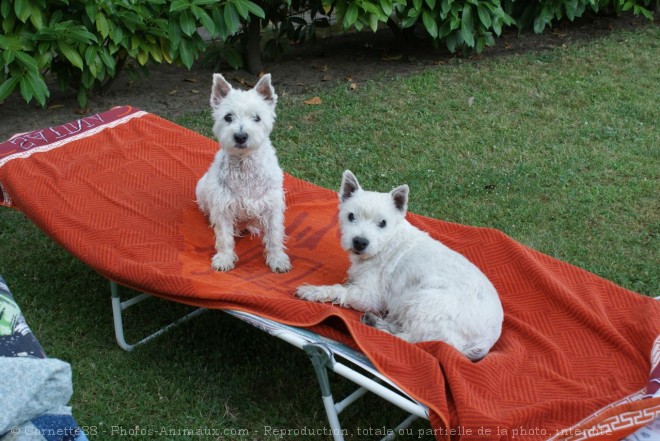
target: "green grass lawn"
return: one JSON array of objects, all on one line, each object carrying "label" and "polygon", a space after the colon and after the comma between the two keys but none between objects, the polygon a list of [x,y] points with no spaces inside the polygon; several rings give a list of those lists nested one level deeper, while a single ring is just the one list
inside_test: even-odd
[{"label": "green grass lawn", "polygon": [[[319,92],[321,106],[305,105],[306,96],[281,96],[273,139],[283,168],[292,175],[336,190],[343,170],[352,169],[366,188],[385,191],[405,182],[411,186],[410,211],[454,222],[497,228],[530,247],[583,268],[644,295],[660,296],[660,125],[660,28],[653,25],[635,32],[617,32],[606,38],[552,51],[479,60],[455,60],[398,80],[375,79],[356,90],[341,88]],[[271,428],[321,428],[327,425],[313,369],[303,353],[219,312],[212,312],[131,353],[122,352],[114,343],[108,286],[98,275],[58,248],[18,212],[0,209],[0,272],[9,284],[28,321],[49,355],[72,363],[75,391],[72,402],[77,420],[99,439],[113,439],[124,433],[159,432],[136,439],[190,439],[194,436],[161,436],[159,430],[216,429],[228,435],[203,437],[207,439],[279,439]],[[354,439],[375,439],[361,435],[365,429],[391,425],[403,414],[368,397],[341,415]],[[140,333],[163,324],[185,308],[155,300],[137,313],[127,314],[136,339]],[[210,112],[183,117],[176,122],[210,137]],[[349,383],[338,381],[336,395],[350,391]],[[413,426],[415,431],[429,426],[422,420]]]}]

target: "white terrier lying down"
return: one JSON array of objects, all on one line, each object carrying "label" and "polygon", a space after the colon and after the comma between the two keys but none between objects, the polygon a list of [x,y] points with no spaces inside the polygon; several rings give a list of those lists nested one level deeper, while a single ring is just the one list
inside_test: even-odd
[{"label": "white terrier lying down", "polygon": [[208,171],[198,182],[196,188],[196,198],[201,210],[208,216],[215,233],[215,247],[217,252],[212,259],[212,267],[216,270],[227,271],[233,268],[238,258],[234,250],[235,245],[234,236],[241,236],[245,230],[254,236],[262,233],[267,265],[275,272],[288,272],[291,268],[290,260],[284,251],[284,220],[285,202],[283,188],[283,174],[269,137],[274,125],[277,96],[271,84],[270,74],[264,75],[250,91],[235,90],[220,74],[214,74],[210,100],[214,121],[213,132],[219,141],[221,148],[217,153]]},{"label": "white terrier lying down", "polygon": [[364,191],[351,171],[345,171],[341,183],[339,212],[342,248],[350,252],[351,267],[348,272],[348,281],[345,285],[319,286],[300,286],[295,294],[305,300],[335,303],[365,312],[362,322],[390,333],[410,342],[441,340],[453,346],[473,361],[485,356],[500,336],[503,319],[503,310],[496,290],[484,274],[463,256],[447,247],[412,225],[405,219],[409,189],[405,184],[387,193]]}]

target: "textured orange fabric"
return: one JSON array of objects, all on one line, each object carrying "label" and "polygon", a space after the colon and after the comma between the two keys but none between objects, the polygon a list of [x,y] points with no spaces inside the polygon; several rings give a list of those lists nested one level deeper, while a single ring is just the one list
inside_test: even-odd
[{"label": "textured orange fabric", "polygon": [[[660,332],[660,302],[624,289],[590,273],[527,248],[498,231],[455,224],[411,214],[410,221],[469,258],[491,279],[501,297],[505,313],[502,337],[485,359],[474,363],[440,341],[411,344],[361,324],[358,312],[331,305],[305,302],[294,297],[295,288],[301,284],[342,283],[349,263],[339,244],[336,193],[289,176],[285,177],[287,247],[294,269],[286,274],[271,273],[265,263],[260,239],[247,237],[237,239],[237,268],[227,273],[214,272],[209,265],[214,251],[213,231],[193,200],[195,184],[208,167],[218,147],[214,141],[158,117],[123,107],[108,115],[22,136],[0,145],[0,177],[5,203],[22,211],[51,238],[102,275],[117,282],[177,302],[207,307],[244,310],[287,324],[306,327],[363,351],[381,371],[431,410],[431,427],[437,439],[547,439],[574,425],[600,409],[644,388],[649,377],[651,347]],[[634,404],[641,409],[657,408],[657,398]],[[108,120],[127,115],[131,118],[108,125]],[[56,148],[31,147],[41,137],[42,144]]]}]

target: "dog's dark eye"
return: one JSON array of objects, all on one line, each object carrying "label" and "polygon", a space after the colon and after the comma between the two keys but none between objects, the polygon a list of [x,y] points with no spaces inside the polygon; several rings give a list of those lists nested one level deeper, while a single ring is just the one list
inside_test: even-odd
[{"label": "dog's dark eye", "polygon": [[258,123],[259,121],[260,123],[261,119],[258,115],[255,115],[254,120],[254,121]]},{"label": "dog's dark eye", "polygon": [[234,117],[232,114],[227,114],[224,118],[225,121],[229,123],[231,123],[233,121]]},{"label": "dog's dark eye", "polygon": [[355,217],[353,213],[349,213],[348,216],[348,220],[351,222],[355,221]]},{"label": "dog's dark eye", "polygon": [[381,228],[385,228],[387,224],[386,220],[381,220],[378,225],[380,229]]}]

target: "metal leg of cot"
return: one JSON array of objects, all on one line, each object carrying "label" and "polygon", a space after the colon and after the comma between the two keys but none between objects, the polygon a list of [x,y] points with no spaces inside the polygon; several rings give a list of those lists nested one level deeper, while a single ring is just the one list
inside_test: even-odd
[{"label": "metal leg of cot", "polygon": [[[381,396],[395,395],[394,392],[388,391],[384,393],[385,388],[376,381],[360,375],[350,376],[342,374],[344,369],[334,369],[344,365],[337,364],[330,349],[321,344],[305,344],[303,349],[312,361],[319,383],[323,402],[334,441],[343,441],[347,433],[341,427],[338,416],[346,408],[371,390]],[[335,402],[331,391],[328,370],[337,371],[343,376],[357,383],[360,387],[337,404]],[[387,400],[405,410],[408,406],[414,411],[396,427],[383,437],[381,441],[390,441],[412,424],[424,411],[419,409],[417,405],[410,405],[408,400]]]},{"label": "metal leg of cot", "polygon": [[118,344],[120,348],[126,351],[131,351],[138,345],[146,343],[156,337],[161,335],[174,327],[199,315],[207,309],[199,308],[194,310],[182,317],[140,340],[136,343],[130,344],[125,340],[122,312],[126,309],[152,297],[151,295],[144,293],[135,296],[126,300],[122,301],[119,292],[119,287],[115,282],[110,281],[112,307],[115,336]]},{"label": "metal leg of cot", "polygon": [[309,344],[303,347],[303,349],[309,357],[315,370],[321,391],[322,399],[334,441],[344,441],[343,433],[339,422],[338,415],[343,408],[338,410],[336,406],[332,394],[328,374],[328,367],[332,362],[333,358],[329,349],[321,345]]}]

